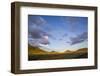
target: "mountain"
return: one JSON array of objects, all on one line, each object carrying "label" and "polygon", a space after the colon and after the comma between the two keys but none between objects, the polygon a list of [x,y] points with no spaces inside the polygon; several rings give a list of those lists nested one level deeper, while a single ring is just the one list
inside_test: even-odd
[{"label": "mountain", "polygon": [[46,51],[52,51],[52,49],[46,47],[42,47],[40,46],[39,48]]},{"label": "mountain", "polygon": [[88,50],[88,48],[82,48],[74,51],[68,50],[67,50],[63,53],[86,53]]},{"label": "mountain", "polygon": [[76,50],[76,52],[87,52],[88,50],[88,48],[83,48]]},{"label": "mountain", "polygon": [[40,47],[34,47],[28,44],[28,53],[29,55],[38,54],[38,55],[43,54],[64,54],[69,53],[67,54],[78,53],[87,53],[88,49],[89,48],[82,48],[75,51],[67,50],[63,52],[59,53],[61,52],[53,51],[53,50],[50,52],[44,50],[39,48]]},{"label": "mountain", "polygon": [[68,53],[73,52],[71,50],[68,50],[64,51],[64,53]]},{"label": "mountain", "polygon": [[28,51],[29,55],[32,54],[43,54],[48,53],[46,51],[39,49],[41,48],[30,46],[32,45],[28,45]]},{"label": "mountain", "polygon": [[42,50],[41,49],[37,47],[33,47],[29,45],[28,47],[29,49],[28,55],[29,53],[28,58],[28,60],[47,60],[60,59],[73,59],[84,58],[88,58],[88,54],[87,50],[89,49],[85,48],[82,48],[75,51],[66,50],[65,52],[57,52],[53,50],[50,52]]}]

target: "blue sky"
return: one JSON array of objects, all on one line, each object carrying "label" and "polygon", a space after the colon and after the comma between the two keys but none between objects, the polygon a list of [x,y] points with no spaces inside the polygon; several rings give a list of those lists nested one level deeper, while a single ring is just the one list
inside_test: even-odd
[{"label": "blue sky", "polygon": [[87,17],[83,17],[67,16],[49,16],[39,15],[41,16],[35,15],[28,15],[28,43],[33,46],[38,47],[47,51],[59,51],[72,50],[72,51],[82,48],[87,48],[88,46],[88,19]]}]

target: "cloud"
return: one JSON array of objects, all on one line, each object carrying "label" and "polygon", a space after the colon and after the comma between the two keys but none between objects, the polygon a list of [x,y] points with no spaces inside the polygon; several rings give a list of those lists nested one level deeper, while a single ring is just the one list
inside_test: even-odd
[{"label": "cloud", "polygon": [[80,18],[72,17],[63,17],[61,18],[65,25],[67,24],[68,28],[70,31],[74,31],[78,26],[77,26],[80,21]]},{"label": "cloud", "polygon": [[47,38],[43,37],[36,39],[35,39],[31,36],[28,37],[28,42],[31,46],[36,47],[38,47],[42,45],[40,44],[46,45],[50,44],[49,40]]},{"label": "cloud", "polygon": [[42,38],[41,39],[40,43],[46,45],[50,44],[49,40],[47,39],[49,38],[44,37]]},{"label": "cloud", "polygon": [[59,40],[63,40],[61,37]]},{"label": "cloud", "polygon": [[86,39],[87,41],[88,35],[87,34],[89,33],[85,32],[81,33],[83,34],[78,35],[75,37],[70,38],[70,42],[68,42],[72,45],[73,45],[84,42]]},{"label": "cloud", "polygon": [[38,47],[40,46],[38,41],[30,37],[28,38],[28,42],[31,46]]},{"label": "cloud", "polygon": [[65,37],[69,35],[66,33],[62,35],[64,36],[62,37]]},{"label": "cloud", "polygon": [[37,28],[32,28],[34,29],[30,31],[28,37],[28,42],[31,46],[35,46],[36,47],[40,46],[40,44],[46,45],[50,44],[49,39],[48,38],[52,36],[50,34],[46,32],[41,29]]},{"label": "cloud", "polygon": [[32,29],[34,30],[30,32],[31,36],[35,39],[43,37],[42,36],[42,31],[38,29]]},{"label": "cloud", "polygon": [[51,44],[50,43],[49,38],[53,38],[54,40],[54,37],[52,35],[52,33],[51,35],[49,31],[48,33],[48,28],[49,30],[51,29],[47,26],[51,24],[48,24],[46,20],[40,16],[36,16],[30,15],[28,17],[28,43],[33,46],[37,46],[37,47],[42,45],[40,44],[45,45]]},{"label": "cloud", "polygon": [[31,34],[33,38],[42,38],[44,36],[52,37],[52,35],[50,33],[38,28],[33,28],[30,32],[29,30],[29,34]]},{"label": "cloud", "polygon": [[85,22],[87,22],[87,17],[73,17],[69,16],[71,17],[61,17],[62,20],[64,25],[67,25],[67,29],[71,32],[75,32],[76,31],[80,28],[84,26],[79,26],[81,25],[79,24],[84,25]]},{"label": "cloud", "polygon": [[41,38],[42,36],[46,34],[45,32],[40,29],[36,28],[33,28],[30,32],[29,30],[29,34],[31,34],[31,36],[35,39]]},{"label": "cloud", "polygon": [[46,20],[45,21],[42,17],[38,16],[29,15],[28,18],[29,16],[28,20],[29,18],[29,22],[39,26],[39,25],[43,25],[47,23]]}]

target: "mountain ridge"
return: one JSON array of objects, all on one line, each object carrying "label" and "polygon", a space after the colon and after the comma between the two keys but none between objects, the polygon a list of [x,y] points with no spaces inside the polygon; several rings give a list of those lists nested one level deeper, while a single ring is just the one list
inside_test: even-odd
[{"label": "mountain ridge", "polygon": [[30,45],[28,45],[28,53],[29,55],[36,54],[58,54],[71,53],[86,53],[88,49],[89,48],[81,48],[75,51],[67,50],[63,52],[59,52],[53,51],[49,52],[41,49],[38,47],[34,47]]}]

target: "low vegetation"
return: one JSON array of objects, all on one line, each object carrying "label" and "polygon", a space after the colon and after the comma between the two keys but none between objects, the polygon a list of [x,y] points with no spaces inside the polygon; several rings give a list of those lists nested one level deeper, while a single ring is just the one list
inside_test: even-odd
[{"label": "low vegetation", "polygon": [[82,48],[75,51],[67,50],[63,52],[58,52],[54,51],[48,52],[41,49],[37,47],[33,47],[29,45],[28,48],[28,59],[31,60],[46,60],[59,59],[72,59],[83,58],[87,58],[88,56],[88,49],[86,48]]}]

